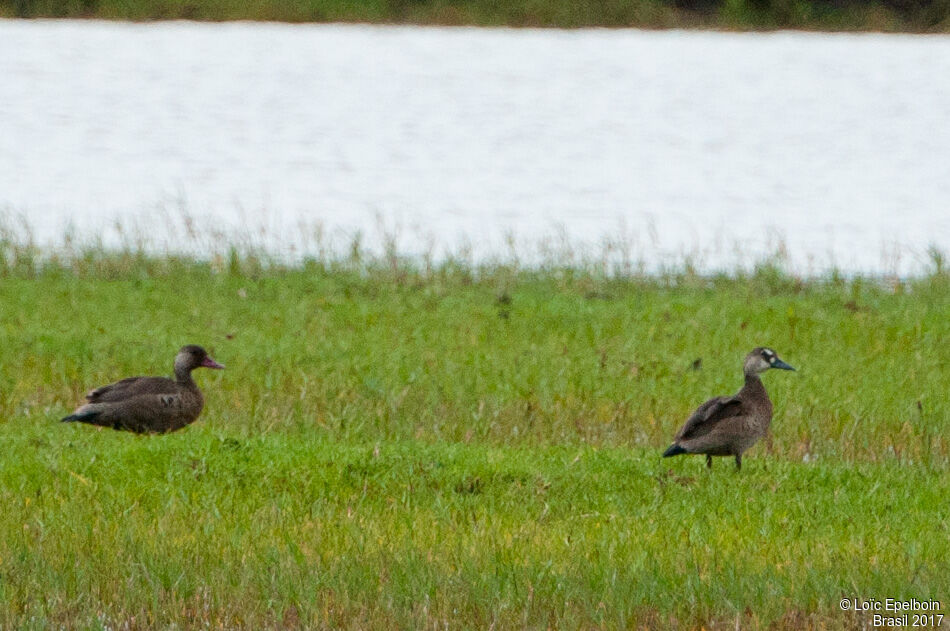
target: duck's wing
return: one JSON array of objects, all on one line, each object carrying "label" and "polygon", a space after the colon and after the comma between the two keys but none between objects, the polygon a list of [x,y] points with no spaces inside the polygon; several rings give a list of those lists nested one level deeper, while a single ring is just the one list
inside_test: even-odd
[{"label": "duck's wing", "polygon": [[727,397],[723,396],[710,399],[704,403],[690,416],[676,435],[677,441],[693,438],[708,433],[718,424],[726,419],[743,415],[743,406],[741,400],[736,396]]},{"label": "duck's wing", "polygon": [[87,394],[86,398],[89,403],[103,403],[118,402],[142,395],[174,394],[178,392],[178,384],[171,379],[160,377],[130,377],[111,384],[94,389]]},{"label": "duck's wing", "polygon": [[85,404],[62,420],[66,422],[73,421],[137,432],[157,432],[162,433],[180,428],[194,421],[200,413],[203,403],[199,393],[191,393],[179,388],[178,392],[158,394],[154,393],[136,394],[117,401],[98,401]]}]

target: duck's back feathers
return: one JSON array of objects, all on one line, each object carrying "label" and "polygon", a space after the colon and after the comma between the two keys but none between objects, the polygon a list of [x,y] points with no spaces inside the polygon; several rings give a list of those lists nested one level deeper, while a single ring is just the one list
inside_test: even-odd
[{"label": "duck's back feathers", "polygon": [[712,398],[701,405],[686,421],[675,437],[676,441],[692,439],[710,433],[721,421],[730,418],[744,415],[743,404],[739,396],[721,396]]},{"label": "duck's back feathers", "polygon": [[174,393],[182,386],[171,379],[161,377],[130,377],[108,385],[97,388],[89,392],[85,397],[89,403],[97,403],[120,402],[135,396],[147,394],[163,394]]}]

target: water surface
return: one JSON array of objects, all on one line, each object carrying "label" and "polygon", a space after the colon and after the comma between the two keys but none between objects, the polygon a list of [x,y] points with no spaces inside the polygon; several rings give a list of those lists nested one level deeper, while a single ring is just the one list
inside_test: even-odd
[{"label": "water surface", "polygon": [[650,266],[693,256],[705,268],[746,263],[782,246],[797,269],[816,271],[835,265],[848,270],[908,273],[920,268],[930,243],[950,251],[950,37],[781,33],[769,34],[617,30],[568,31],[315,25],[0,21],[0,210],[27,218],[40,240],[57,240],[66,229],[116,240],[116,221],[156,242],[182,234],[182,213],[194,218],[198,230],[240,231],[277,252],[316,248],[315,230],[338,242],[360,229],[372,241],[382,230],[396,233],[407,250],[431,245],[438,253],[468,242],[476,257],[503,250],[507,234],[527,243],[550,238],[597,247],[605,238],[622,241]]}]

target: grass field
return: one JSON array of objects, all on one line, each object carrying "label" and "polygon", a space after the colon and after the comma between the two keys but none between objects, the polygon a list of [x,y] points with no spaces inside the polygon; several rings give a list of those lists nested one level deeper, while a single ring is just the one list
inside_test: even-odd
[{"label": "grass field", "polygon": [[236,20],[299,22],[342,22],[573,28],[598,27],[760,29],[862,30],[881,31],[950,32],[950,3],[946,0],[882,0],[871,2],[860,0],[507,0],[305,0],[124,0],[0,0],[0,17],[51,18],[88,18],[138,20],[182,19],[219,21]]},{"label": "grass field", "polygon": [[[841,598],[918,598],[950,601],[950,361],[950,278],[937,255],[931,272],[914,280],[798,279],[766,264],[751,272],[707,277],[686,271],[655,276],[615,276],[591,266],[526,270],[503,264],[482,268],[447,263],[428,269],[369,260],[279,267],[237,255],[207,262],[91,252],[41,265],[31,252],[0,246],[0,629],[584,628],[859,629],[870,618],[838,609]],[[206,411],[194,426],[168,436],[139,436],[58,422],[91,387],[136,373],[168,374],[175,351],[184,343],[203,343],[228,370],[195,374],[207,397]],[[755,345],[770,345],[799,370],[764,376],[776,408],[772,441],[750,450],[740,474],[724,459],[708,473],[700,457],[659,458],[685,416],[710,395],[731,393],[741,385],[740,358]]]}]

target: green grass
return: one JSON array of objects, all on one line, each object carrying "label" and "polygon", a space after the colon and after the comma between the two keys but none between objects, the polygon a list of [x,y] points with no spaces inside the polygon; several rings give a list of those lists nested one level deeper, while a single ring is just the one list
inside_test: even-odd
[{"label": "green grass", "polygon": [[[0,245],[0,582],[0,629],[307,628],[857,628],[868,619],[838,610],[840,598],[950,598],[950,439],[950,364],[950,279],[936,254],[933,272],[913,280],[797,279],[768,264],[752,272],[706,277],[685,271],[655,276],[617,276],[589,266],[527,270],[501,264],[480,268],[449,263],[421,269],[396,261],[309,262],[292,269],[236,255],[207,262],[92,252],[41,262],[37,252]],[[168,374],[175,350],[184,343],[203,343],[228,370],[195,373],[208,398],[205,413],[194,426],[169,436],[141,436],[58,423],[88,389],[130,374]],[[687,413],[709,396],[733,392],[741,385],[740,358],[755,345],[770,345],[800,371],[764,377],[776,407],[771,445],[757,445],[739,473],[724,459],[709,473],[700,458],[658,458]]]},{"label": "green grass", "polygon": [[453,25],[558,27],[562,28],[599,27],[768,29],[787,28],[827,30],[850,30],[940,32],[950,32],[950,3],[946,0],[927,0],[916,2],[901,0],[880,0],[876,2],[815,0],[511,0],[503,2],[484,0],[258,0],[251,2],[234,0],[0,0],[0,17],[94,18],[136,20],[182,19],[220,21],[231,20],[253,20],[295,22],[354,22]]}]

